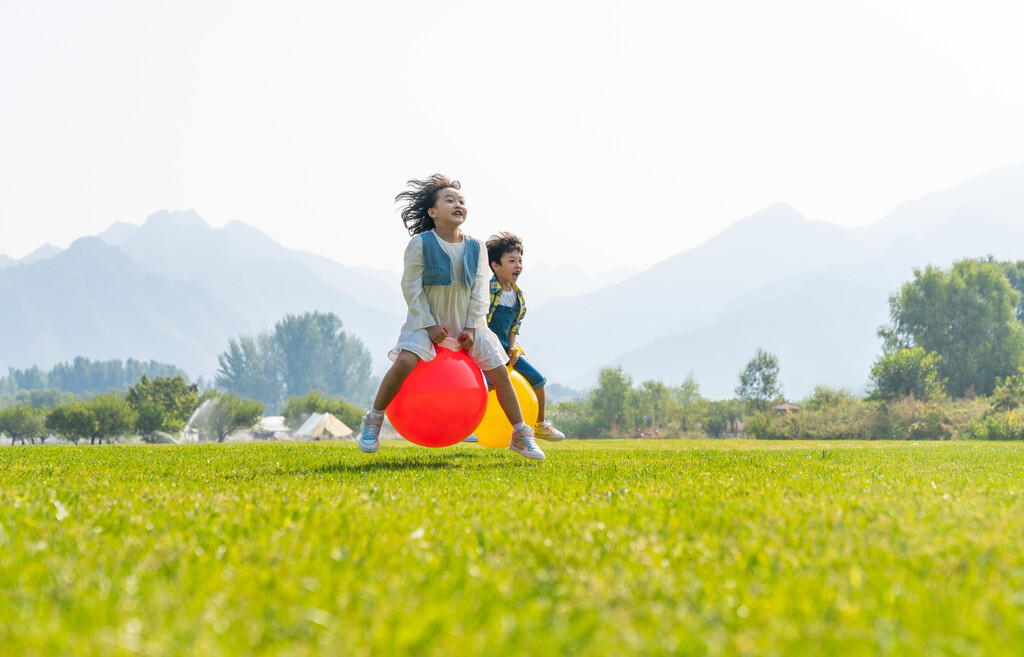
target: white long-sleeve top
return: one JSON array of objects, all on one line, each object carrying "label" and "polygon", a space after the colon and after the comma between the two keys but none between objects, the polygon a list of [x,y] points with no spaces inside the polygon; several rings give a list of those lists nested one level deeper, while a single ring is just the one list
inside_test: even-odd
[{"label": "white long-sleeve top", "polygon": [[437,240],[451,261],[451,284],[423,286],[424,261],[421,234],[412,237],[405,251],[402,289],[408,308],[407,320],[402,327],[398,342],[388,355],[393,361],[404,348],[426,361],[432,360],[436,353],[425,329],[436,324],[447,329],[449,337],[457,339],[466,328],[475,328],[475,343],[469,354],[485,372],[508,362],[508,358],[497,337],[487,326],[486,316],[489,309],[489,286],[490,276],[486,248],[481,245],[476,274],[471,287],[465,284],[463,259],[467,242],[471,237],[464,235],[462,242],[455,244],[446,242],[438,236]]}]

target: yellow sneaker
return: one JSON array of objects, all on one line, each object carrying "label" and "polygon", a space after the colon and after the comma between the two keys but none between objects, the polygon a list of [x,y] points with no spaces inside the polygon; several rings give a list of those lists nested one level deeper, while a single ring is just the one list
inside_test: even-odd
[{"label": "yellow sneaker", "polygon": [[537,423],[534,427],[534,434],[535,438],[541,439],[552,442],[560,441],[565,439],[565,435],[560,431],[554,428],[549,421]]}]

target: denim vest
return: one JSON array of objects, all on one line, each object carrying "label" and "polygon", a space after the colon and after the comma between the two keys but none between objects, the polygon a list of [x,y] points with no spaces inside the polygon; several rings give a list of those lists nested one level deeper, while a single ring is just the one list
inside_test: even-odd
[{"label": "denim vest", "polygon": [[[438,239],[432,230],[421,234],[424,260],[423,285],[451,285],[451,261],[448,255],[438,243]],[[464,235],[467,242],[463,262],[465,283],[467,287],[472,287],[476,276],[479,261],[480,243],[476,240]]]}]

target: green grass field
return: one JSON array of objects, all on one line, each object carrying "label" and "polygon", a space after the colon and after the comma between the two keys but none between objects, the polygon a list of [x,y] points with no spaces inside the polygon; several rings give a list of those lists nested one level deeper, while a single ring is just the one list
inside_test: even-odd
[{"label": "green grass field", "polygon": [[467,445],[438,451],[387,442],[375,457],[339,443],[3,448],[0,452],[0,648],[3,655],[316,655],[562,655],[684,654],[704,655],[971,655],[1020,654],[1024,640],[1024,445],[983,443],[767,443],[752,441],[574,441],[545,447],[549,460],[532,464],[508,452]]}]

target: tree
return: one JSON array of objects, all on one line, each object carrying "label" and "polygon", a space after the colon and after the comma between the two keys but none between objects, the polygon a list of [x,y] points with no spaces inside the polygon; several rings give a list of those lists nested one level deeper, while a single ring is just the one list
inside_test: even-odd
[{"label": "tree", "polygon": [[311,390],[320,390],[349,399],[363,399],[369,394],[371,359],[369,353],[358,339],[348,335],[343,330],[341,319],[332,313],[312,312],[300,316],[288,315],[275,325],[273,339],[281,354],[282,376],[286,391],[291,395],[303,394]]},{"label": "tree", "polygon": [[606,430],[616,426],[622,426],[626,419],[625,409],[632,383],[631,377],[625,374],[621,367],[612,368],[608,367],[600,370],[598,387],[591,391],[589,397],[594,414],[596,428],[600,430]]},{"label": "tree", "polygon": [[332,313],[313,312],[300,315],[288,315],[275,325],[273,333],[230,340],[228,350],[218,357],[219,366],[216,378],[218,388],[264,402],[273,412],[281,408],[281,401],[288,396],[300,396],[314,390],[356,401],[367,401],[373,392],[374,382],[371,376],[371,358],[361,341],[345,333],[340,319]]},{"label": "tree", "polygon": [[782,391],[779,381],[779,362],[775,355],[758,348],[754,356],[739,375],[739,385],[735,388],[736,395],[755,411],[765,411],[774,403],[782,399]]},{"label": "tree", "polygon": [[635,425],[639,426],[649,424],[655,427],[664,427],[667,423],[669,416],[675,414],[676,406],[672,389],[659,381],[649,380],[641,383],[640,388],[632,391],[630,397],[633,402],[628,409],[627,416],[631,426]]},{"label": "tree", "polygon": [[324,397],[320,392],[313,390],[303,397],[290,397],[283,411],[286,424],[293,430],[298,429],[307,418],[314,413],[331,413],[348,426],[354,429],[360,426],[362,410],[343,399],[331,397]]},{"label": "tree", "polygon": [[[1024,261],[1019,260],[1015,262],[1003,262],[997,263],[1001,268],[1006,276],[1008,281],[1013,289],[1017,291],[1020,296],[1020,299],[1015,309],[1015,316],[1018,322],[1024,323]],[[989,257],[986,262],[994,262],[993,258]]]},{"label": "tree", "polygon": [[87,439],[94,435],[96,431],[95,426],[96,422],[94,414],[87,408],[85,402],[73,402],[68,404],[60,405],[48,412],[45,423],[48,430],[76,444],[81,440]]},{"label": "tree", "polygon": [[107,441],[109,443],[115,439],[129,434],[135,426],[136,414],[125,399],[112,394],[106,394],[95,397],[84,403],[85,408],[91,413],[94,419],[94,433],[88,437],[92,443]]},{"label": "tree", "polygon": [[936,400],[944,396],[944,382],[940,377],[942,356],[934,352],[927,352],[921,347],[899,349],[883,355],[873,366],[871,372],[871,390],[867,399],[889,401],[910,396],[922,401]]},{"label": "tree", "polygon": [[193,422],[193,426],[203,435],[216,437],[217,442],[222,442],[232,433],[254,427],[259,421],[265,406],[260,402],[241,398],[233,393],[215,393],[209,396],[211,403],[203,407]]},{"label": "tree", "polygon": [[987,395],[994,389],[997,379],[1012,375],[1024,362],[1024,328],[1016,317],[1021,295],[1010,283],[1006,268],[998,262],[969,260],[957,261],[949,271],[930,266],[914,272],[914,280],[903,285],[899,293],[890,297],[890,323],[879,330],[887,354],[906,348],[917,347],[940,355],[939,378],[947,380],[947,393],[961,398],[971,391]]},{"label": "tree", "polygon": [[188,385],[182,376],[169,377],[157,377],[151,380],[144,374],[138,382],[128,390],[125,399],[137,415],[136,428],[144,439],[149,439],[158,431],[174,434],[180,431],[196,409],[199,403],[197,384]]},{"label": "tree", "polygon": [[742,416],[740,404],[734,400],[722,400],[718,401],[709,401],[702,404],[701,424],[704,432],[712,438],[719,438],[729,432],[734,434],[738,433],[738,423]]},{"label": "tree", "polygon": [[681,431],[686,432],[692,429],[697,423],[703,411],[702,407],[704,400],[700,393],[700,387],[691,371],[686,378],[675,391],[676,404],[679,410],[679,422]]},{"label": "tree", "polygon": [[819,411],[844,405],[855,399],[854,395],[847,389],[837,389],[824,385],[816,385],[811,396],[804,403],[804,409],[811,411]]},{"label": "tree", "polygon": [[0,433],[11,438],[12,444],[19,439],[24,445],[27,438],[32,444],[38,436],[45,442],[45,414],[27,405],[20,405],[0,410]]},{"label": "tree", "polygon": [[229,340],[228,350],[218,357],[219,367],[215,377],[215,385],[222,390],[235,393],[244,398],[259,400],[265,403],[273,411],[279,408],[280,402],[284,395],[284,383],[281,375],[280,354],[271,334],[261,334],[255,337],[245,336]]}]

